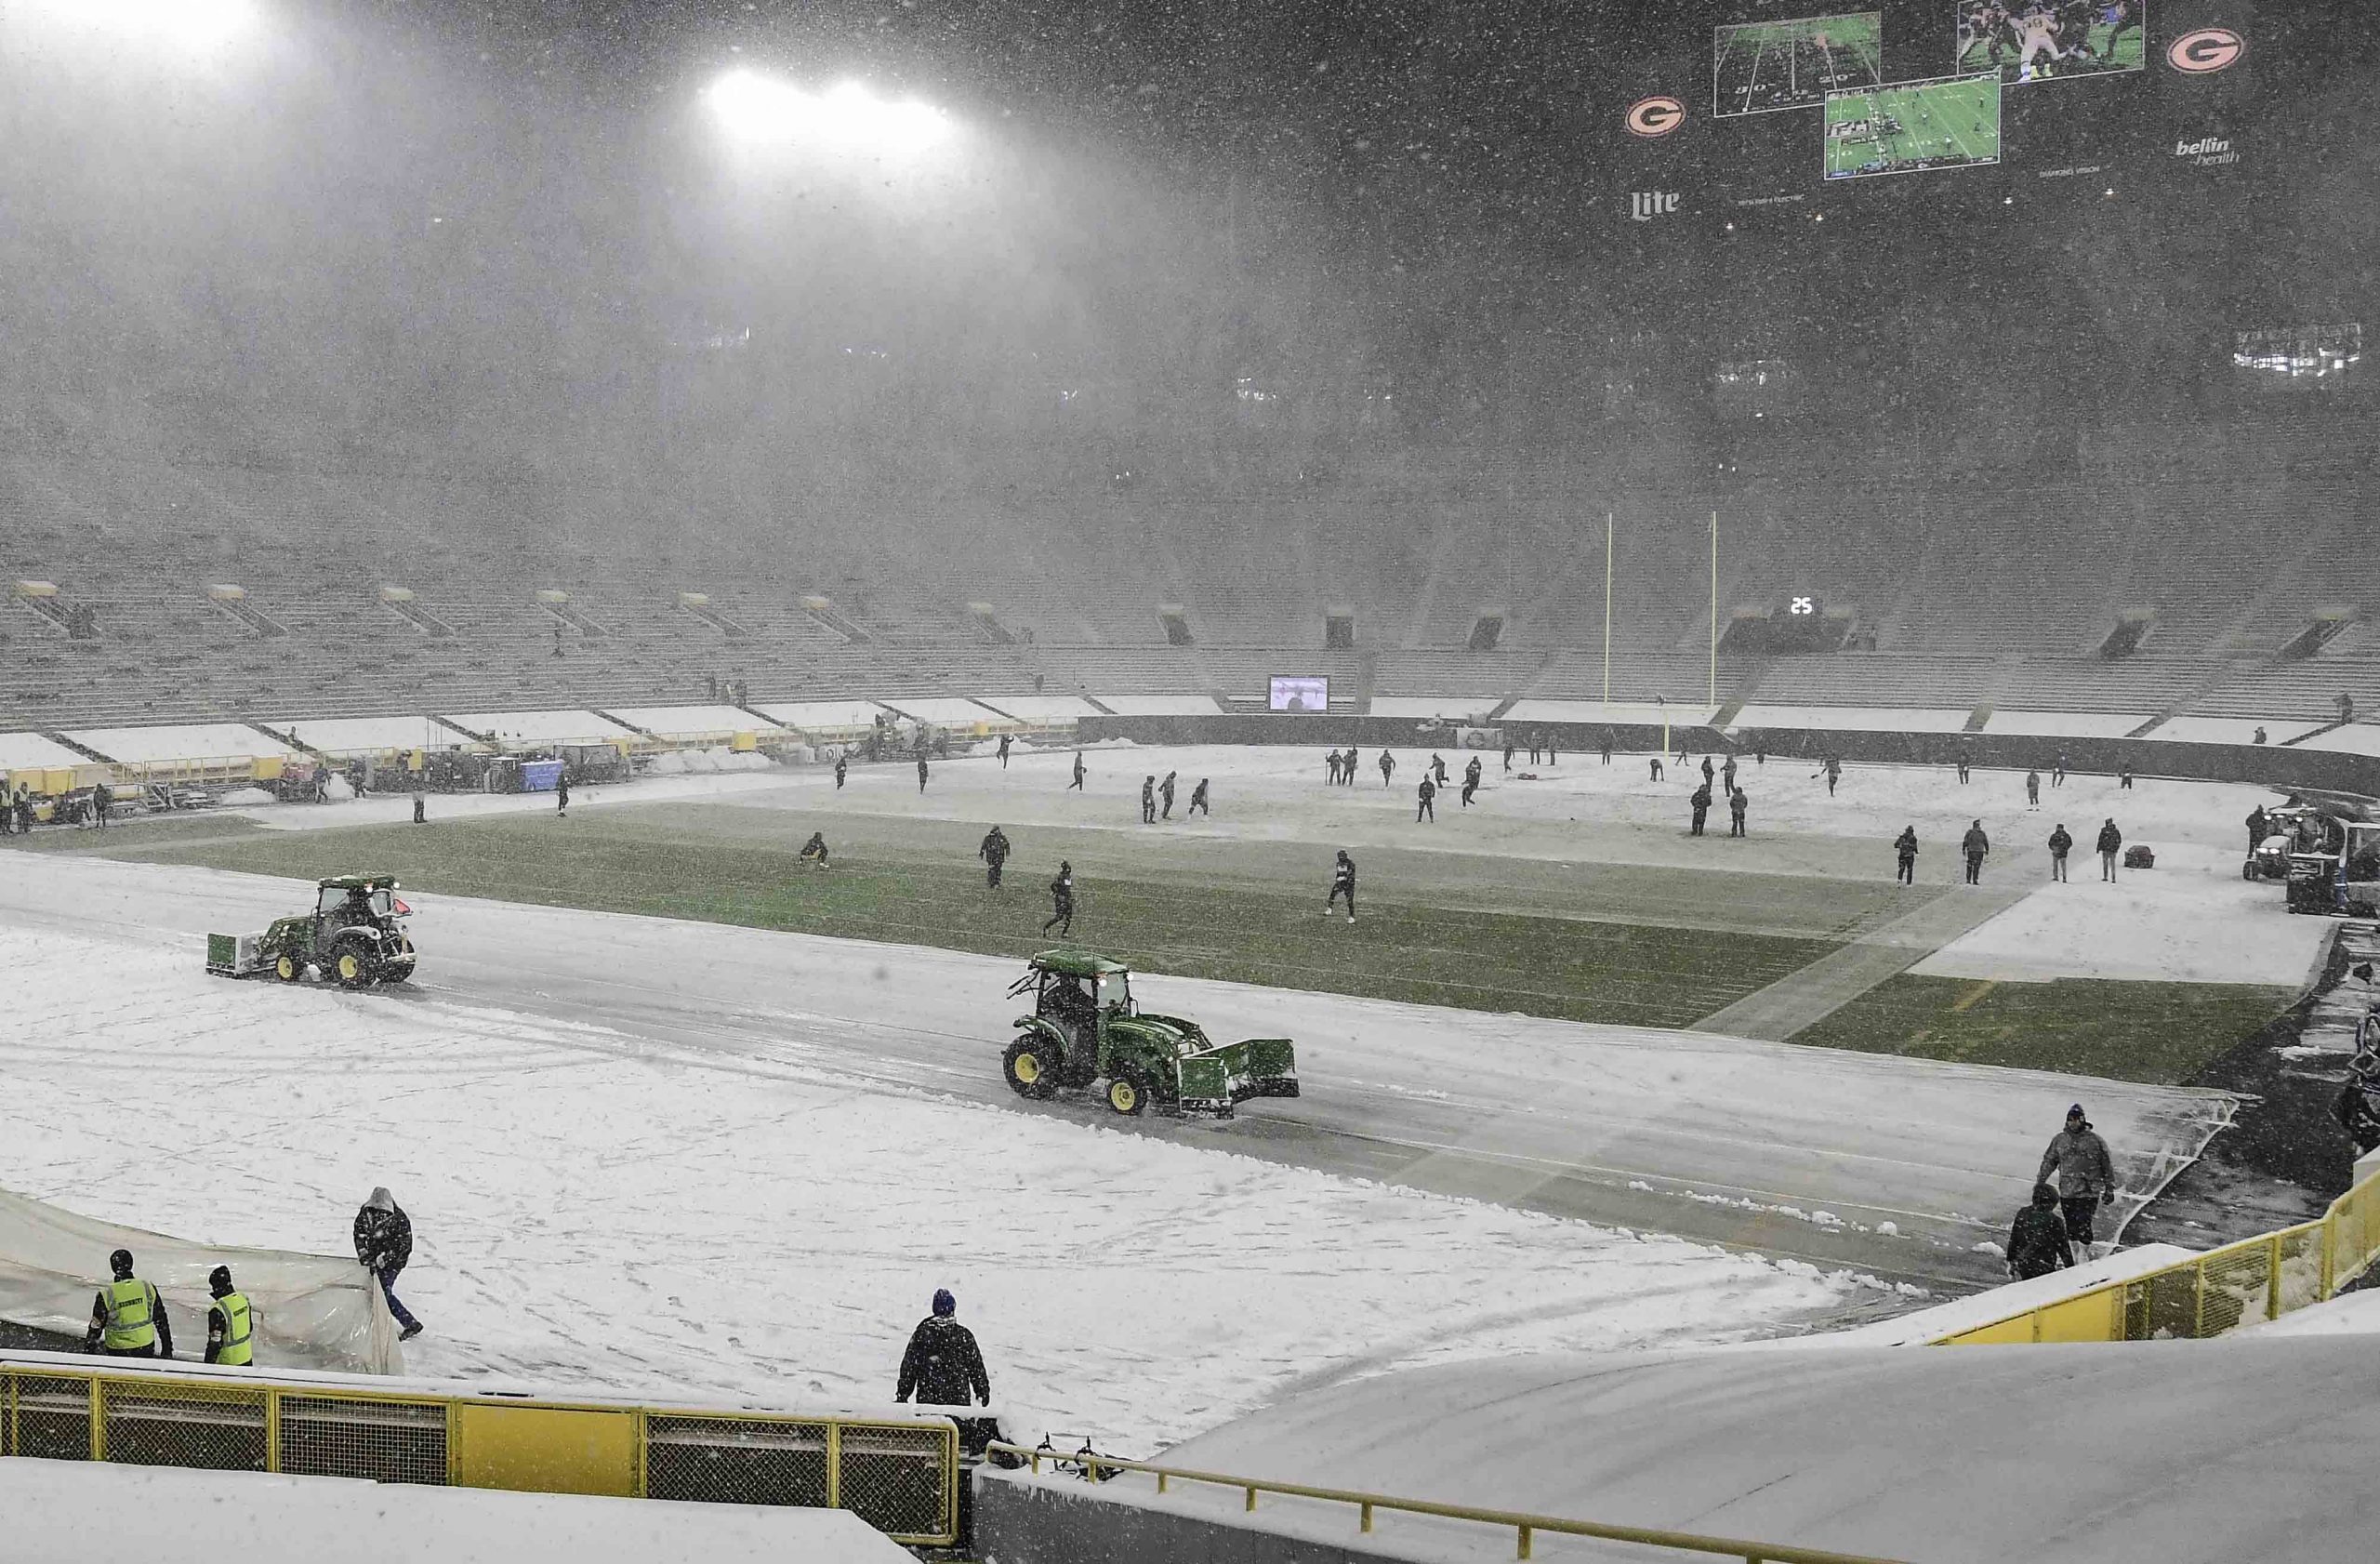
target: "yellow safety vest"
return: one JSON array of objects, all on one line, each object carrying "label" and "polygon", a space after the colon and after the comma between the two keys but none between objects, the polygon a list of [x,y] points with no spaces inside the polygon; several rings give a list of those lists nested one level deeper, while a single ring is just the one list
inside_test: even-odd
[{"label": "yellow safety vest", "polygon": [[214,1362],[225,1366],[250,1366],[253,1362],[252,1334],[253,1331],[252,1307],[245,1294],[235,1291],[215,1298],[212,1307],[220,1312],[225,1322],[225,1333],[218,1344]]},{"label": "yellow safety vest", "polygon": [[134,1277],[112,1281],[101,1292],[106,1304],[107,1317],[102,1345],[112,1352],[135,1352],[153,1349],[157,1341],[152,1311],[152,1292],[147,1283]]}]

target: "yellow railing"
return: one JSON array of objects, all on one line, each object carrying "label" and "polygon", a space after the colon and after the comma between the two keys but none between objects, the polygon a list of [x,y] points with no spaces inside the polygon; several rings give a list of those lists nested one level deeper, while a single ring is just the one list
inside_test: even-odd
[{"label": "yellow railing", "polygon": [[1245,1512],[1256,1512],[1260,1494],[1320,1501],[1355,1507],[1358,1531],[1372,1534],[1378,1511],[1403,1513],[1483,1525],[1515,1532],[1517,1560],[1531,1560],[1538,1534],[1577,1536],[1734,1558],[1749,1564],[1897,1564],[1889,1559],[1646,1528],[1617,1526],[1550,1516],[1395,1497],[1374,1493],[1225,1475],[1155,1464],[994,1442],[991,1451],[1023,1458],[1037,1475],[1044,1462],[1079,1470],[1088,1480],[1127,1471],[1155,1475],[1157,1492],[1167,1493],[1172,1482],[1189,1482],[1241,1491]]},{"label": "yellow railing", "polygon": [[191,1372],[0,1359],[0,1455],[349,1478],[385,1482],[851,1510],[897,1544],[945,1547],[958,1542],[959,1451],[956,1425],[938,1418],[893,1419],[673,1408],[368,1387],[334,1380],[258,1380],[235,1372]]},{"label": "yellow railing", "polygon": [[2199,1253],[2177,1265],[1941,1336],[1929,1345],[1986,1345],[2043,1342],[2097,1342],[2203,1338],[2220,1334],[2246,1322],[2268,1320],[2328,1299],[2380,1258],[2380,1173],[2356,1184],[2333,1202],[2321,1218]]}]

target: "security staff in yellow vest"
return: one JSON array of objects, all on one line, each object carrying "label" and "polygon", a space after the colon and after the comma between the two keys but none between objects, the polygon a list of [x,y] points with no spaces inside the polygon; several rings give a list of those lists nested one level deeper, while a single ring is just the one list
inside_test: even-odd
[{"label": "security staff in yellow vest", "polygon": [[99,1291],[86,1341],[86,1351],[113,1356],[169,1359],[173,1356],[170,1323],[156,1288],[133,1275],[133,1258],[129,1252],[119,1248],[111,1254],[112,1281]]},{"label": "security staff in yellow vest", "polygon": [[249,1299],[234,1288],[228,1266],[218,1266],[208,1276],[213,1300],[208,1312],[208,1331],[204,1361],[212,1364],[245,1367],[253,1365],[254,1314]]}]

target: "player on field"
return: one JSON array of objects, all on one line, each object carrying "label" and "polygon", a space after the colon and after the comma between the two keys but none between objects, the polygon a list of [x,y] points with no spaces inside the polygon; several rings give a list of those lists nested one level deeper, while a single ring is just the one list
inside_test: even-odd
[{"label": "player on field", "polygon": [[1337,852],[1325,916],[1331,916],[1342,897],[1346,901],[1346,921],[1352,924],[1355,920],[1355,868],[1348,853],[1343,849]]},{"label": "player on field", "polygon": [[1202,777],[1197,781],[1191,793],[1185,812],[1185,821],[1190,815],[1203,814],[1211,818],[1209,798],[1209,779]]},{"label": "player on field", "polygon": [[1058,876],[1051,882],[1050,891],[1053,905],[1053,915],[1042,926],[1041,932],[1046,935],[1055,926],[1063,936],[1070,935],[1072,919],[1074,915],[1074,886],[1070,861],[1062,860]]}]

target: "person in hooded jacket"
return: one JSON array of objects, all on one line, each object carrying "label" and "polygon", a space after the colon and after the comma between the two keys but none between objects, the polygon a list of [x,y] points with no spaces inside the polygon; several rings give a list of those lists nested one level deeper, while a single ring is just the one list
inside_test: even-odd
[{"label": "person in hooded jacket", "polygon": [[1906,826],[1894,843],[1897,861],[1897,882],[1903,884],[1913,884],[1913,868],[1919,850],[1919,841],[1912,823]]},{"label": "person in hooded jacket", "polygon": [[358,1212],[352,1227],[356,1256],[378,1282],[389,1309],[401,1327],[400,1341],[420,1334],[423,1327],[393,1293],[393,1281],[409,1262],[413,1245],[413,1227],[409,1218],[385,1186],[377,1186]]},{"label": "person in hooded jacket", "polygon": [[[945,1289],[934,1292],[931,1314],[916,1327],[905,1351],[896,1385],[895,1401],[928,1406],[960,1407],[990,1403],[988,1376],[973,1332],[955,1319],[955,1296]],[[961,1444],[972,1453],[980,1453],[993,1435],[990,1419],[959,1419]]]},{"label": "person in hooded jacket", "polygon": [[979,846],[979,858],[987,865],[987,887],[997,889],[1000,886],[1003,866],[1012,850],[1010,842],[999,826],[996,824],[987,833]]},{"label": "person in hooded jacket", "polygon": [[1979,884],[1980,868],[1990,850],[1989,839],[1978,819],[1975,819],[1962,839],[1962,849],[1965,863],[1965,883]]},{"label": "person in hooded jacket", "polygon": [[2017,1213],[2010,1231],[2006,1253],[2008,1272],[2016,1279],[2028,1279],[2076,1264],[2066,1226],[2058,1211],[2058,1196],[2054,1186],[2043,1182],[2034,1186],[2030,1204]]},{"label": "person in hooded jacket", "polygon": [[2096,838],[2096,848],[2101,861],[2103,881],[2111,882],[2116,880],[2117,858],[2122,843],[2122,837],[2112,817],[2108,817]]},{"label": "person in hooded jacket", "polygon": [[2094,1216],[2101,1206],[2114,1203],[2117,1185],[2109,1147],[2089,1123],[2081,1104],[2070,1106],[2064,1127],[2047,1146],[2036,1175],[2036,1183],[2048,1184],[2055,1172],[2068,1236],[2078,1246],[2094,1242]]},{"label": "person in hooded jacket", "polygon": [[2067,861],[2074,840],[2061,822],[2056,825],[2046,842],[2051,855],[2052,878],[2054,881],[2066,881],[2068,878]]}]

